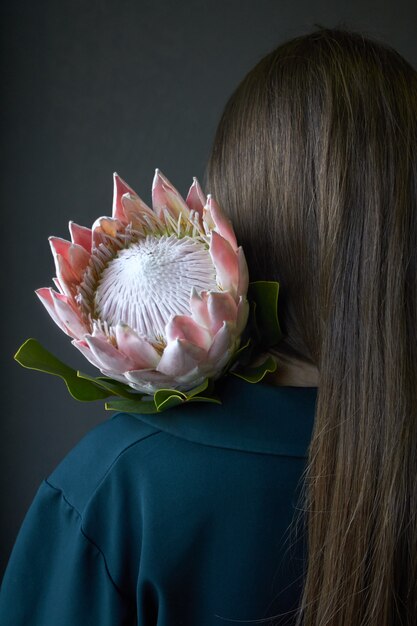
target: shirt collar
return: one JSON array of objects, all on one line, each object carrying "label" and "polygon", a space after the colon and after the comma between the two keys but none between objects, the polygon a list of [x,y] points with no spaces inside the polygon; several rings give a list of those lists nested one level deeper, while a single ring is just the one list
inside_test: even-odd
[{"label": "shirt collar", "polygon": [[250,383],[237,376],[230,374],[215,382],[216,394],[220,397],[222,404],[199,402],[189,402],[182,405],[178,405],[160,413],[150,414],[132,413],[136,418],[172,435],[194,442],[212,446],[267,454],[300,457],[306,458],[313,428],[318,387],[297,387],[275,386],[264,382]]}]

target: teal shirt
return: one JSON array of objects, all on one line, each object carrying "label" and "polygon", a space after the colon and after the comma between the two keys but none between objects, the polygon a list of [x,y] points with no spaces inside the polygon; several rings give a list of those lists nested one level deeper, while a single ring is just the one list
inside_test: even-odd
[{"label": "teal shirt", "polygon": [[293,624],[292,612],[299,601],[305,564],[305,533],[289,528],[294,516],[313,426],[317,388],[275,387],[263,382],[252,384],[229,374],[216,385],[223,405],[195,402],[152,415],[118,413],[89,432],[72,450],[40,486],[21,527],[4,576],[0,594],[0,625],[5,626],[228,626],[245,626],[256,620],[281,615],[267,625]]}]

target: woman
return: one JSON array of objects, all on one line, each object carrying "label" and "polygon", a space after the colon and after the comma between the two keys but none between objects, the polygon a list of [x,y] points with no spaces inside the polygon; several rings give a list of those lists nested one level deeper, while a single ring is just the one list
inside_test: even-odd
[{"label": "woman", "polygon": [[320,385],[306,475],[306,511],[308,515],[308,566],[301,605],[304,626],[329,624],[390,626],[417,622],[417,73],[395,50],[359,35],[341,30],[321,29],[287,42],[262,59],[246,76],[228,102],[217,131],[207,173],[207,186],[228,211],[247,256],[252,279],[280,280],[280,319],[286,335],[280,349],[294,351],[305,363],[320,370]]},{"label": "woman", "polygon": [[[22,526],[5,575],[0,598],[0,622],[7,624],[120,624],[205,626],[228,622],[336,626],[393,626],[417,624],[417,145],[417,72],[392,49],[350,31],[322,29],[287,42],[263,58],[246,76],[228,101],[216,134],[204,184],[228,213],[247,257],[251,279],[280,281],[279,317],[284,338],[276,348],[280,366],[257,386],[229,376],[220,384],[223,405],[188,405],[161,415],[118,415],[90,432],[42,485]],[[293,531],[300,520],[305,521],[305,535]]]}]

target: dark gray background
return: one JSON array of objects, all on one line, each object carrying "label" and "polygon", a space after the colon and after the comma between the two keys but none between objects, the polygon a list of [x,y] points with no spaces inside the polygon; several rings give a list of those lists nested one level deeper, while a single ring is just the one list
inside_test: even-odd
[{"label": "dark gray background", "polygon": [[1,246],[2,321],[1,472],[2,490],[1,565],[3,569],[25,513],[40,483],[85,433],[114,413],[104,411],[103,403],[79,403],[71,399],[62,380],[20,367],[12,357],[25,338],[33,336],[68,364],[94,375],[100,374],[70,345],[70,339],[55,325],[33,291],[41,286],[53,286],[54,266],[47,237],[51,234],[69,239],[68,220],[90,226],[99,215],[111,215],[113,170],[118,172],[148,204],[151,200],[151,183],[157,166],[185,196],[195,174],[202,181],[208,152],[222,107],[241,78],[262,56],[284,40],[311,30],[315,24],[350,27],[386,41],[417,66],[417,1],[351,1],[344,6],[338,1],[225,0],[186,2],[115,0],[49,0],[5,2],[1,8],[2,60]]}]

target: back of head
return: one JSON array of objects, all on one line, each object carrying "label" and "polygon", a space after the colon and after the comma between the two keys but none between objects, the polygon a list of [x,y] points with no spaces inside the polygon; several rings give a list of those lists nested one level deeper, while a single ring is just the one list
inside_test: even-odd
[{"label": "back of head", "polygon": [[354,31],[322,28],[284,43],[260,60],[239,84],[226,105],[217,130],[206,173],[205,189],[216,198],[230,217],[248,261],[251,280],[276,280],[280,281],[279,316],[284,337],[278,348],[315,364],[320,372],[315,424],[310,447],[303,494],[308,543],[305,584],[297,622],[309,626],[392,626],[417,624],[417,72],[394,49]]}]

